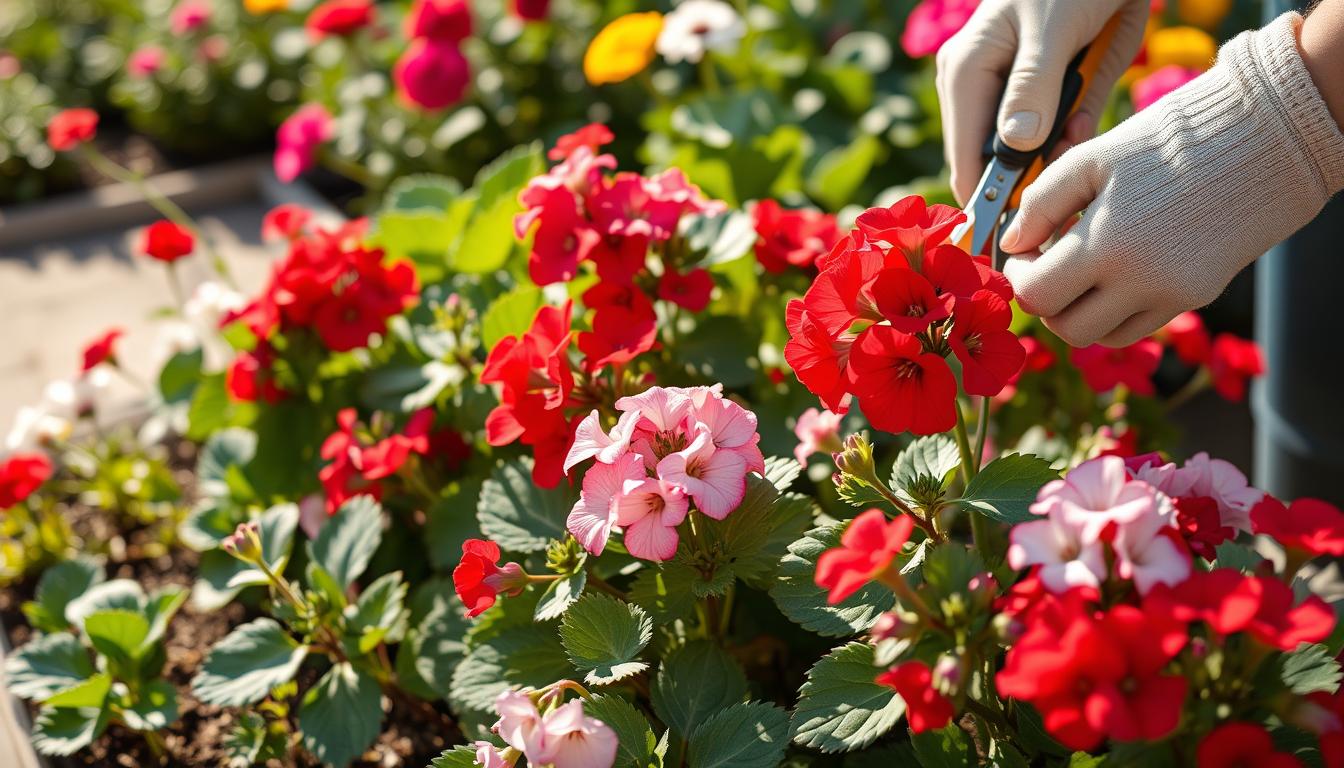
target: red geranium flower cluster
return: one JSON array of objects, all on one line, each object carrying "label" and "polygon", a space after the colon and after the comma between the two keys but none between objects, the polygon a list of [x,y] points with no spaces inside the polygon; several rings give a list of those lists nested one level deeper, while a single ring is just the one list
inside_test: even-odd
[{"label": "red geranium flower cluster", "polygon": [[869,509],[855,518],[846,529],[842,537],[840,546],[826,551],[817,560],[815,580],[818,585],[828,590],[828,603],[833,605],[843,601],[857,592],[870,581],[880,576],[889,568],[913,532],[913,518],[904,514],[890,521],[880,509]]},{"label": "red geranium flower cluster", "polygon": [[424,456],[430,454],[432,448],[447,447],[450,461],[461,462],[464,444],[455,432],[447,429],[431,435],[434,418],[433,408],[425,408],[412,415],[401,432],[368,444],[356,432],[357,414],[354,408],[345,408],[337,414],[338,429],[325,440],[320,451],[321,457],[331,462],[318,473],[325,492],[327,512],[332,515],[349,497],[364,494],[380,500],[382,494],[381,481],[397,473],[413,454]]},{"label": "red geranium flower cluster", "polygon": [[471,10],[466,0],[418,0],[406,17],[404,31],[409,44],[394,66],[393,75],[401,100],[410,107],[430,111],[442,110],[461,100],[470,84],[471,77],[470,64],[461,50],[462,41],[472,34]]},{"label": "red geranium flower cluster", "polygon": [[1294,501],[1288,507],[1273,497],[1267,496],[1251,510],[1250,519],[1255,533],[1270,536],[1287,549],[1309,559],[1321,555],[1344,556],[1344,514],[1339,509],[1325,501],[1307,498]]},{"label": "red geranium flower cluster", "polygon": [[68,151],[92,140],[96,135],[99,116],[94,110],[86,108],[68,108],[59,112],[50,119],[47,126],[47,140],[52,149],[58,151]]},{"label": "red geranium flower cluster", "polygon": [[15,453],[0,464],[0,510],[8,509],[24,501],[51,477],[53,469],[51,461],[46,455],[38,453]]},{"label": "red geranium flower cluster", "polygon": [[585,305],[600,310],[615,306],[642,317],[652,318],[652,308],[646,302],[628,301],[631,287],[642,286],[645,294],[654,294],[655,277],[647,270],[646,261],[652,248],[662,257],[661,276],[656,279],[656,295],[691,311],[701,311],[708,303],[714,283],[703,268],[681,273],[666,243],[676,236],[683,216],[719,214],[727,208],[722,202],[707,200],[679,169],[669,169],[651,178],[628,172],[604,174],[616,167],[615,157],[597,152],[614,137],[601,125],[590,125],[560,139],[548,156],[559,161],[548,173],[533,179],[519,196],[526,210],[515,218],[515,231],[520,240],[533,231],[532,251],[529,258],[529,274],[538,286],[573,280],[583,262],[593,263],[600,283],[583,297]]},{"label": "red geranium flower cluster", "polygon": [[270,398],[278,391],[265,384],[275,353],[268,341],[277,333],[288,333],[296,329],[311,328],[327,349],[339,353],[367,346],[372,336],[385,333],[388,319],[415,304],[419,294],[414,268],[407,260],[385,265],[383,250],[363,246],[366,223],[363,219],[348,223],[335,230],[317,230],[290,240],[288,255],[277,263],[264,290],[241,311],[225,316],[225,324],[242,320],[258,341],[256,349],[237,357],[230,375],[230,391],[240,399]]},{"label": "red geranium flower cluster", "polygon": [[1021,370],[1026,352],[1010,329],[1012,289],[1002,275],[945,240],[964,217],[961,211],[911,196],[886,209],[870,209],[857,219],[858,228],[816,263],[821,272],[803,298],[790,301],[785,319],[791,335],[784,356],[802,383],[834,413],[846,412],[851,396],[857,397],[874,428],[894,433],[936,434],[952,429],[956,421],[957,381],[945,358],[955,354],[962,368],[962,388],[970,395],[995,396]]},{"label": "red geranium flower cluster", "polygon": [[875,682],[893,688],[906,704],[906,716],[911,732],[916,733],[940,729],[948,725],[956,712],[950,700],[933,687],[932,671],[921,661],[910,661],[898,665],[877,677]]},{"label": "red geranium flower cluster", "polygon": [[194,248],[194,237],[189,230],[167,219],[155,222],[145,229],[142,245],[143,253],[152,258],[170,264],[190,254]]},{"label": "red geranium flower cluster", "polygon": [[1244,400],[1248,381],[1263,374],[1266,368],[1263,352],[1256,342],[1226,332],[1211,336],[1202,318],[1195,312],[1187,311],[1174,318],[1156,334],[1155,338],[1167,344],[1181,361],[1192,366],[1202,366],[1206,368],[1216,392],[1229,401],[1238,402]]},{"label": "red geranium flower cluster", "polygon": [[751,210],[758,239],[754,248],[757,259],[766,271],[778,274],[790,268],[810,269],[817,259],[826,255],[840,239],[841,235],[834,215],[813,210],[785,209],[774,200],[766,199],[758,202]]}]

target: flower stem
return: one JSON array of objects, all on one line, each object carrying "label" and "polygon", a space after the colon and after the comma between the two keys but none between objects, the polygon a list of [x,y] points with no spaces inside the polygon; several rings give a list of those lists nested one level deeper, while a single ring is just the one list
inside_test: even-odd
[{"label": "flower stem", "polygon": [[974,464],[978,472],[982,462],[989,429],[990,403],[990,398],[986,396],[981,398],[977,427],[977,431],[973,454]]},{"label": "flower stem", "polygon": [[[977,462],[973,458],[964,415],[959,401],[956,405],[957,419],[955,433],[961,460],[963,479],[968,488],[978,471]],[[988,550],[991,540],[988,517],[972,509],[968,514],[975,549],[988,558]]]}]

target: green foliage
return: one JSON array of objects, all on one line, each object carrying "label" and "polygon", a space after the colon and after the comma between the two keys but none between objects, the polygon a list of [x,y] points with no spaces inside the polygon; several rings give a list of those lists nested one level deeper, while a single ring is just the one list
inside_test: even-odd
[{"label": "green foliage", "polygon": [[587,582],[587,572],[581,568],[570,574],[549,583],[538,603],[534,615],[537,621],[548,621],[562,616],[582,595]]},{"label": "green foliage", "polygon": [[295,676],[309,649],[295,641],[278,622],[269,618],[260,618],[238,627],[213,647],[192,682],[192,693],[203,702],[223,706],[242,706],[260,701],[275,687],[289,681]]},{"label": "green foliage", "polygon": [[318,535],[308,546],[308,556],[311,563],[317,565],[331,577],[342,592],[352,584],[365,570],[381,540],[382,520],[382,507],[369,496],[360,495],[345,502],[323,526]]},{"label": "green foliage", "polygon": [[913,734],[911,740],[920,765],[926,768],[963,768],[971,763],[974,752],[969,736],[956,723],[952,723],[939,730]]},{"label": "green foliage", "polygon": [[498,694],[508,688],[527,686],[542,687],[570,675],[573,669],[561,645],[552,632],[528,625],[509,628],[473,647],[457,666],[451,677],[449,701],[460,710],[491,711]]},{"label": "green foliage", "polygon": [[890,731],[905,713],[905,704],[890,688],[875,683],[876,672],[873,646],[865,642],[852,642],[837,648],[817,662],[808,672],[806,681],[800,690],[798,703],[792,715],[792,739],[798,744],[825,752],[848,752],[863,748]]},{"label": "green foliage", "polygon": [[741,702],[714,714],[698,725],[689,741],[688,756],[690,765],[706,768],[771,768],[779,764],[788,745],[788,716],[784,711],[768,703],[756,702]]},{"label": "green foliage", "polygon": [[620,745],[612,768],[646,768],[654,759],[658,741],[647,719],[629,701],[614,694],[596,694],[584,701],[585,714],[600,720],[612,728],[618,737]]},{"label": "green foliage", "polygon": [[1050,462],[1035,456],[1019,454],[1010,454],[988,464],[973,478],[957,503],[966,510],[978,512],[1001,523],[1015,524],[1032,518],[1028,505],[1034,502],[1041,487],[1058,477],[1058,472],[1051,468]]},{"label": "green foliage", "polygon": [[1324,645],[1314,644],[1283,655],[1279,663],[1281,680],[1285,686],[1295,694],[1304,695],[1316,692],[1334,693],[1344,676],[1339,663]]},{"label": "green foliage", "polygon": [[644,671],[649,666],[637,657],[652,638],[653,621],[637,606],[600,593],[584,596],[565,613],[558,633],[570,660],[578,670],[585,673],[585,680],[591,685],[605,685]]},{"label": "green foliage", "polygon": [[60,562],[44,571],[36,589],[34,600],[23,604],[22,609],[27,620],[34,628],[47,633],[57,633],[69,628],[70,622],[66,616],[66,608],[72,600],[104,581],[103,568],[94,560],[86,556]]},{"label": "green foliage", "polygon": [[380,686],[370,675],[343,662],[333,665],[319,681],[305,694],[299,716],[299,725],[302,732],[304,747],[320,761],[343,766],[365,751],[379,735],[382,718]]},{"label": "green foliage", "polygon": [[573,502],[562,488],[545,490],[534,483],[531,476],[533,462],[531,458],[522,458],[498,465],[481,490],[477,514],[482,533],[505,550],[519,552],[537,552],[545,550],[551,540],[565,537],[565,521]]},{"label": "green foliage", "polygon": [[736,661],[723,650],[707,642],[698,641],[690,643],[667,654],[659,668],[651,690],[651,702],[656,715],[681,739],[689,738],[711,716],[742,700],[748,691],[746,675]]},{"label": "green foliage", "polygon": [[811,530],[803,537],[789,546],[788,553],[781,559],[777,582],[769,592],[784,615],[808,630],[827,637],[848,637],[869,629],[883,613],[895,606],[895,598],[887,588],[871,582],[858,592],[836,605],[828,604],[826,591],[815,584],[816,561],[824,551],[838,546],[843,528],[842,524],[832,524]]},{"label": "green foliage", "polygon": [[950,476],[960,465],[960,455],[955,441],[946,434],[919,437],[899,454],[893,466],[890,485],[906,501],[928,509],[931,501],[938,501],[946,487]]}]

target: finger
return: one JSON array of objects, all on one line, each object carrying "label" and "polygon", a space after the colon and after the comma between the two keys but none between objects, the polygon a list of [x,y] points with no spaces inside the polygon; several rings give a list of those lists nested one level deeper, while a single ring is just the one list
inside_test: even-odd
[{"label": "finger", "polygon": [[1075,135],[1066,131],[1066,137],[1071,144],[1080,144],[1095,135],[1099,119],[1104,112],[1116,82],[1132,62],[1142,44],[1150,9],[1146,3],[1128,2],[1119,11],[1122,15],[1119,27],[1103,59],[1081,100],[1073,118],[1079,120]]},{"label": "finger", "polygon": [[1000,42],[988,43],[975,37],[978,33],[972,28],[958,34],[966,37],[952,39],[939,50],[937,82],[944,137],[945,155],[950,166],[952,190],[963,206],[973,193],[984,168],[983,148],[986,139],[993,131],[995,108],[1003,83],[1003,73],[1011,59],[1011,54]]},{"label": "finger", "polygon": [[1095,136],[1098,122],[1096,116],[1083,112],[1077,112],[1068,119],[1064,131],[1059,140],[1047,158],[1047,164],[1053,163],[1069,150]]},{"label": "finger", "polygon": [[1078,47],[1065,40],[1044,38],[1051,30],[1035,25],[1023,27],[1022,39],[1004,88],[1003,99],[998,112],[997,129],[1000,137],[1011,147],[1025,151],[1032,150],[1042,145],[1051,130],[1059,102],[1065,72]]},{"label": "finger", "polygon": [[1079,298],[1059,314],[1044,318],[1045,326],[1072,347],[1090,346],[1109,334],[1130,317],[1134,303],[1131,297],[1122,289],[1113,285],[1097,287]]},{"label": "finger", "polygon": [[1046,252],[1015,255],[1008,259],[1003,269],[1023,310],[1042,317],[1058,315],[1097,284],[1100,276],[1096,272],[1095,263],[1084,250],[1084,239],[1080,232],[1072,232],[1062,238]]},{"label": "finger", "polygon": [[1115,329],[1101,338],[1098,342],[1104,346],[1117,348],[1129,346],[1153,334],[1170,320],[1169,313],[1156,310],[1143,310],[1132,315]]},{"label": "finger", "polygon": [[1000,245],[1008,253],[1021,253],[1038,248],[1094,200],[1099,190],[1097,164],[1094,157],[1097,146],[1086,144],[1074,149],[1047,167],[1036,180],[1024,190],[1018,214],[1001,238]]}]

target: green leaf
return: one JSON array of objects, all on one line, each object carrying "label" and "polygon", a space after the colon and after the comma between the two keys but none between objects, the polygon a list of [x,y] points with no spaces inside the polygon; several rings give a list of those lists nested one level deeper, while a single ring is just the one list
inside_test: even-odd
[{"label": "green leaf", "polygon": [[823,551],[839,546],[843,525],[837,523],[811,530],[801,539],[793,543],[780,563],[777,584],[769,591],[779,608],[788,618],[806,629],[824,636],[841,637],[855,635],[872,627],[883,612],[895,606],[895,597],[885,586],[870,584],[837,605],[828,605],[826,591],[815,584],[816,561]]},{"label": "green leaf", "polygon": [[743,211],[732,211],[713,216],[701,216],[690,219],[686,235],[687,241],[693,253],[704,255],[696,262],[699,266],[708,267],[733,261],[751,252],[758,238],[752,217]]},{"label": "green leaf", "polygon": [[918,438],[900,453],[894,463],[891,484],[907,500],[919,500],[928,496],[930,490],[940,491],[945,488],[948,476],[960,466],[960,455],[955,441],[947,435],[940,434]]},{"label": "green leaf", "polygon": [[1069,754],[1069,750],[1059,743],[1046,732],[1041,715],[1029,704],[1019,701],[1014,703],[1016,717],[1017,731],[1020,738],[1020,744],[1033,752],[1063,757]]},{"label": "green leaf", "polygon": [[473,187],[483,204],[490,205],[500,198],[511,199],[516,198],[518,191],[534,177],[547,171],[541,142],[534,142],[530,144],[519,146],[506,152],[480,170],[473,181]]},{"label": "green leaf", "polygon": [[42,702],[47,706],[61,708],[78,708],[82,707],[101,708],[105,701],[112,685],[112,679],[107,673],[99,673],[81,682],[60,691]]},{"label": "green leaf", "polygon": [[864,134],[857,137],[852,144],[834,149],[822,156],[807,181],[807,191],[812,197],[821,202],[830,210],[838,210],[851,202],[863,181],[869,177],[882,149],[882,142],[873,136]]},{"label": "green leaf", "polygon": [[455,746],[445,751],[431,761],[430,768],[480,768],[476,760],[476,754],[473,748],[466,746]]},{"label": "green leaf", "polygon": [[988,464],[972,479],[963,495],[957,502],[963,509],[979,512],[1000,523],[1015,524],[1029,520],[1033,517],[1029,509],[1042,486],[1058,477],[1058,472],[1051,468],[1049,461],[1032,455],[1010,454]]},{"label": "green leaf", "polygon": [[70,755],[89,745],[106,728],[108,711],[100,708],[61,708],[43,707],[35,720],[32,733],[32,744],[41,754],[59,756]]},{"label": "green leaf", "polygon": [[688,373],[713,381],[720,382],[727,388],[744,387],[755,381],[756,371],[751,364],[757,357],[760,339],[759,328],[736,315],[708,315],[699,317],[695,329],[682,340],[678,359],[684,362]]},{"label": "green leaf", "polygon": [[105,578],[102,567],[96,560],[87,556],[60,562],[44,571],[37,586],[34,600],[23,605],[24,614],[34,628],[49,633],[62,632],[72,624],[66,617],[66,608],[70,602],[94,586],[103,582]]},{"label": "green leaf", "polygon": [[686,739],[711,715],[741,701],[747,693],[748,688],[745,674],[738,663],[722,649],[706,641],[693,641],[667,655],[661,664],[649,697],[655,713],[679,738]]},{"label": "green leaf", "polygon": [[460,183],[453,178],[432,174],[412,174],[395,179],[389,187],[384,197],[383,206],[384,210],[408,211],[425,209],[433,211],[444,212],[463,191]]},{"label": "green leaf", "polygon": [[210,435],[197,458],[196,473],[199,492],[206,497],[222,498],[231,496],[227,479],[230,467],[246,468],[256,454],[257,434],[247,429],[236,427],[221,430]]},{"label": "green leaf", "polygon": [[423,583],[416,591],[411,602],[410,628],[398,650],[397,659],[397,672],[404,682],[416,677],[429,690],[422,698],[434,698],[448,694],[454,669],[467,651],[463,638],[469,626],[451,582],[444,578],[436,578]]},{"label": "green leaf", "polygon": [[619,747],[612,768],[647,768],[653,760],[657,744],[657,739],[647,719],[626,699],[610,694],[595,694],[583,703],[585,714],[601,721],[613,729],[619,740]]},{"label": "green leaf", "polygon": [[493,301],[483,315],[481,321],[481,335],[483,346],[488,350],[493,349],[498,342],[508,336],[521,337],[529,328],[536,313],[544,303],[542,291],[534,285],[520,285],[506,292]]},{"label": "green leaf", "polygon": [[308,557],[331,575],[342,590],[347,589],[364,571],[381,541],[382,519],[381,506],[369,496],[361,495],[347,501],[324,523],[317,537],[308,544]]},{"label": "green leaf", "polygon": [[765,477],[780,493],[784,493],[801,474],[803,467],[794,457],[788,457],[773,456],[765,458]]},{"label": "green leaf", "polygon": [[356,647],[359,654],[367,654],[383,642],[395,643],[401,639],[406,629],[407,614],[404,604],[408,589],[400,571],[384,574],[364,589],[355,605],[346,608],[346,632],[356,639]]},{"label": "green leaf", "polygon": [[516,244],[514,232],[512,226],[514,218],[521,208],[515,197],[502,196],[489,203],[478,200],[474,208],[473,213],[452,253],[451,266],[458,272],[472,274],[484,274],[503,268]]},{"label": "green leaf", "polygon": [[335,665],[305,694],[299,716],[299,726],[303,734],[303,746],[321,762],[344,766],[364,752],[378,736],[382,720],[381,693],[378,683],[369,675],[355,669],[346,661]]},{"label": "green leaf", "polygon": [[431,360],[422,364],[390,365],[376,369],[365,378],[360,389],[360,399],[374,409],[402,413],[410,413],[432,405],[444,390],[465,380],[467,374],[461,366],[436,360]]},{"label": "green leaf", "polygon": [[72,624],[82,629],[86,617],[96,612],[104,610],[123,610],[137,613],[144,611],[148,599],[140,585],[135,581],[128,579],[114,579],[95,585],[78,597],[69,602],[66,609],[66,616]]},{"label": "green leaf", "polygon": [[177,692],[173,684],[167,680],[152,680],[140,688],[137,699],[131,707],[122,709],[122,716],[129,728],[142,731],[154,731],[161,730],[177,720],[178,716]]},{"label": "green leaf", "polygon": [[792,717],[793,740],[798,744],[825,752],[850,752],[867,746],[891,730],[905,713],[905,704],[891,688],[877,684],[874,680],[878,672],[874,663],[874,647],[868,643],[855,641],[837,648],[818,661],[808,672]]},{"label": "green leaf", "polygon": [[920,765],[926,768],[964,768],[970,764],[974,754],[968,735],[955,722],[942,729],[913,734],[911,740]]},{"label": "green leaf", "polygon": [[689,614],[697,601],[691,584],[699,577],[696,572],[674,561],[666,565],[651,565],[641,569],[632,583],[629,592],[629,597],[651,614],[659,624],[665,624]]},{"label": "green leaf", "polygon": [[450,700],[458,707],[481,712],[492,712],[495,698],[505,689],[527,686],[539,688],[571,675],[573,670],[563,648],[552,633],[532,624],[507,629],[476,647],[456,666],[451,681]]},{"label": "green leaf", "polygon": [[641,672],[647,668],[648,664],[637,660],[639,654],[652,638],[652,621],[641,608],[601,593],[593,593],[584,597],[566,612],[559,630],[561,641],[571,661],[578,670],[586,673],[585,681],[593,685],[605,685]]},{"label": "green leaf", "polygon": [[5,662],[4,674],[10,693],[22,698],[41,701],[64,689],[83,681],[94,674],[94,668],[87,651],[73,634],[61,632],[38,637],[10,653]]},{"label": "green leaf", "polygon": [[195,388],[188,410],[188,427],[186,437],[196,441],[205,441],[213,434],[231,425],[243,406],[232,402],[227,392],[224,374],[220,373],[202,377]]},{"label": "green leaf", "polygon": [[1316,692],[1335,693],[1344,674],[1339,665],[1324,645],[1314,644],[1284,655],[1281,664],[1281,680],[1293,693],[1304,696]]},{"label": "green leaf", "polygon": [[294,678],[309,649],[293,640],[275,620],[263,617],[239,626],[212,648],[192,683],[192,693],[203,702],[223,706],[245,706],[262,700],[272,688]]},{"label": "green leaf", "polygon": [[736,704],[712,716],[699,725],[688,744],[688,763],[699,768],[775,768],[782,760],[788,745],[788,715],[781,709],[762,701]]},{"label": "green leaf", "polygon": [[551,541],[565,537],[565,521],[572,504],[564,488],[544,489],[533,483],[531,475],[533,460],[529,457],[523,457],[497,466],[482,488],[477,509],[477,514],[482,533],[505,550],[513,552],[536,552],[545,550]]},{"label": "green leaf", "polygon": [[586,585],[587,571],[581,568],[571,574],[550,582],[538,603],[534,615],[536,621],[547,621],[560,617],[580,598]]},{"label": "green leaf", "polygon": [[149,622],[149,632],[142,646],[142,653],[147,649],[143,647],[159,642],[165,634],[169,623],[189,596],[188,589],[177,585],[166,585],[148,596],[142,613]]},{"label": "green leaf", "polygon": [[199,347],[192,350],[177,352],[165,363],[160,371],[157,382],[160,395],[165,403],[173,403],[187,401],[194,391],[196,383],[200,380],[203,352]]},{"label": "green leaf", "polygon": [[141,614],[124,610],[106,610],[93,613],[85,618],[84,630],[96,650],[113,662],[115,668],[127,669],[139,658],[150,631],[149,621]]},{"label": "green leaf", "polygon": [[925,547],[924,560],[919,572],[931,595],[926,595],[925,599],[936,605],[955,594],[966,594],[969,581],[986,571],[985,563],[978,553],[957,542],[950,542],[939,546]]}]

